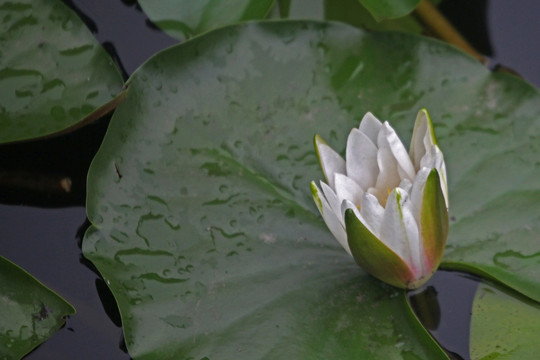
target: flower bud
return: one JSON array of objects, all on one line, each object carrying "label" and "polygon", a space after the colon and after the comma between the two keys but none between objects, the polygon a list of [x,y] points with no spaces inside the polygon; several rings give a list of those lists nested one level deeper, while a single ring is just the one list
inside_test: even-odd
[{"label": "flower bud", "polygon": [[431,120],[426,110],[422,109],[418,114],[414,128],[409,153],[392,127],[386,122],[382,123],[369,112],[365,115],[358,128],[352,129],[347,140],[346,161],[316,134],[315,147],[326,182],[320,182],[320,188],[312,181],[311,189],[314,200],[329,229],[338,241],[365,271],[385,282],[400,288],[413,289],[419,287],[429,279],[439,266],[445,246],[448,232],[448,200],[446,170],[443,155],[437,144]]}]

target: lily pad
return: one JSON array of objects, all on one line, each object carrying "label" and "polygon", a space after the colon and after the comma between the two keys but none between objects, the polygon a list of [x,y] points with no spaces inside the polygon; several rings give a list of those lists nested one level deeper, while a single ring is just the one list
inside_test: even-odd
[{"label": "lily pad", "polygon": [[0,123],[0,143],[28,139],[51,134],[67,128],[82,120],[97,108],[111,100],[121,91],[123,81],[113,61],[95,39],[76,14],[59,0],[17,0],[15,1],[3,1],[0,5],[0,16],[3,20],[0,25]]},{"label": "lily pad", "polygon": [[184,40],[219,27],[253,19],[263,19],[269,12],[274,4],[274,0],[162,0],[158,1],[150,0],[139,0],[139,3],[143,10],[154,23],[168,34],[180,40]]},{"label": "lily pad", "polygon": [[62,298],[46,287],[24,270],[3,257],[0,257],[0,359],[18,359],[46,340],[56,332],[65,322],[64,317],[75,313],[75,309]]},{"label": "lily pad", "polygon": [[472,360],[489,359],[536,359],[538,355],[538,334],[540,330],[540,305],[516,294],[512,294],[487,285],[481,285],[478,289],[473,304],[471,321],[470,342],[470,355]]},{"label": "lily pad", "polygon": [[[540,266],[509,270],[492,260],[503,244],[489,241],[493,227],[482,228],[468,219],[518,189],[539,190],[540,172],[532,152],[540,132],[540,96],[534,88],[515,77],[492,74],[473,59],[446,44],[416,36],[397,33],[369,33],[338,23],[290,21],[247,24],[224,28],[157,54],[131,76],[125,102],[119,107],[89,172],[87,210],[92,225],[84,238],[83,251],[108,281],[120,307],[128,349],[134,358],[153,358],[162,356],[252,359],[277,358],[319,359],[357,357],[374,358],[441,358],[445,356],[414,321],[402,319],[409,311],[402,292],[391,290],[364,274],[328,232],[311,199],[308,182],[322,177],[311,141],[316,132],[343,154],[347,135],[368,110],[383,119],[390,119],[402,139],[409,139],[417,110],[428,107],[448,166],[452,225],[448,253],[452,266],[489,274],[517,288],[524,283],[532,294],[539,291]],[[516,244],[531,240],[522,233],[537,224],[537,207],[514,200],[506,226],[514,232]],[[506,166],[516,170],[493,176]],[[540,251],[540,244],[532,242],[529,249]]]},{"label": "lily pad", "polygon": [[370,12],[363,6],[359,0],[282,0],[277,2],[268,17],[272,19],[295,19],[330,20],[343,22],[360,28],[378,31],[400,31],[421,34],[425,27],[411,14],[397,18],[391,19],[380,19],[376,20]]},{"label": "lily pad", "polygon": [[157,2],[149,0],[140,0],[139,3],[150,19],[159,27],[170,35],[180,40],[184,40],[216,28],[249,20],[263,19],[267,17],[274,19],[299,19],[332,20],[345,22],[355,26],[372,30],[394,30],[420,33],[424,27],[412,16],[405,16],[415,8],[417,0],[395,1],[387,0],[379,4],[379,0],[373,1],[367,0],[365,5],[361,4],[365,1],[353,0],[237,0],[207,0],[203,1],[177,0],[168,0]]},{"label": "lily pad", "polygon": [[412,14],[395,18],[377,18],[373,17],[366,7],[362,6],[358,0],[326,0],[325,13],[325,19],[340,21],[362,28],[378,31],[389,31],[387,30],[409,32],[420,34],[424,31],[424,26]]}]

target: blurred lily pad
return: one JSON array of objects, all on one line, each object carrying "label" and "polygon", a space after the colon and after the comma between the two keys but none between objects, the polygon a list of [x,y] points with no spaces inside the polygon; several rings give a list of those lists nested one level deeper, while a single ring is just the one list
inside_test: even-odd
[{"label": "blurred lily pad", "polygon": [[[420,34],[425,32],[425,27],[417,18],[413,13],[395,18],[375,18],[363,4],[358,0],[277,0],[268,18],[275,19],[283,18],[304,20],[308,19],[317,20],[330,20],[343,22],[364,29],[379,31],[399,31]],[[436,5],[441,1],[437,0],[430,0],[432,4]]]},{"label": "blurred lily pad", "polygon": [[[494,223],[513,236],[512,244],[528,244],[530,252],[540,252],[540,243],[532,242],[527,230],[537,227],[539,206],[526,201],[525,193],[533,196],[540,188],[540,168],[536,164],[540,130],[540,96],[534,88],[515,77],[492,74],[473,59],[444,43],[402,33],[369,33],[338,23],[290,21],[246,24],[224,28],[157,54],[131,77],[125,102],[119,107],[89,172],[87,210],[92,225],[84,238],[83,251],[108,281],[120,307],[128,349],[134,358],[153,358],[162,356],[252,359],[277,358],[317,359],[358,357],[373,358],[446,358],[444,354],[409,314],[403,293],[392,290],[365,275],[329,234],[312,201],[308,183],[321,177],[311,140],[316,132],[343,153],[347,135],[368,110],[391,122],[403,139],[409,139],[418,108],[427,107],[432,115],[440,144],[447,157],[452,220],[446,266],[487,274],[540,300],[540,266],[517,260],[511,269],[492,259],[507,243],[493,241]],[[509,219],[501,219],[505,200],[512,205]],[[494,201],[499,212],[489,212]]]},{"label": "blurred lily pad", "polygon": [[366,7],[370,12],[377,20],[398,18],[406,15],[413,11],[420,2],[420,0],[358,0],[362,5]]},{"label": "blurred lily pad", "polygon": [[256,19],[263,19],[268,13],[274,4],[274,0],[163,0],[159,1],[149,0],[139,0],[140,5],[151,21],[170,35],[180,40],[184,40],[216,28],[244,21]]},{"label": "blurred lily pad", "polygon": [[113,99],[121,90],[123,81],[113,61],[95,39],[76,14],[59,0],[16,0],[0,2],[0,9],[0,86],[0,143],[28,139],[51,134],[65,129],[82,120],[97,108]]},{"label": "blurred lily pad", "polygon": [[184,40],[216,28],[249,20],[254,20],[268,18],[273,19],[332,20],[344,22],[362,28],[381,31],[392,30],[419,33],[423,32],[423,26],[415,17],[410,14],[418,4],[419,0],[280,0],[217,0],[209,1],[169,0],[158,2],[147,0],[140,0],[140,5],[148,16],[156,25],[175,38]]},{"label": "blurred lily pad", "polygon": [[3,257],[0,257],[0,359],[18,359],[49,338],[65,323],[64,317],[75,313],[75,309],[62,298],[46,287],[24,270]]},{"label": "blurred lily pad", "polygon": [[473,304],[471,321],[470,342],[470,356],[472,360],[505,359],[536,359],[538,355],[538,334],[540,330],[540,305],[521,296],[486,285],[482,285],[478,288]]}]

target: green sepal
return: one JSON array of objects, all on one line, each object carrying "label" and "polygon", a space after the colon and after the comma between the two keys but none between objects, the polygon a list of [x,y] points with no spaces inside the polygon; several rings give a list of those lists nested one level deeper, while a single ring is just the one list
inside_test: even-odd
[{"label": "green sepal", "polygon": [[319,190],[314,181],[313,180],[310,184],[311,193],[315,203],[318,209],[322,216],[323,210],[322,200],[320,198],[320,194]]},{"label": "green sepal", "polygon": [[352,209],[345,210],[345,220],[348,243],[352,254],[356,262],[360,267],[373,276],[391,285],[401,288],[411,288],[413,278],[413,274],[405,262],[393,251],[370,232],[366,227],[357,217]]},{"label": "green sepal", "polygon": [[422,201],[420,224],[420,229],[422,236],[425,254],[429,266],[434,272],[440,264],[446,243],[449,226],[448,212],[443,192],[441,188],[439,175],[437,169],[432,169],[426,181]]}]

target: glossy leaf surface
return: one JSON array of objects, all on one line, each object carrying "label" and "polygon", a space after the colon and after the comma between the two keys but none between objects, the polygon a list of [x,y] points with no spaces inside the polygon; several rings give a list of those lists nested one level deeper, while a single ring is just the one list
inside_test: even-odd
[{"label": "glossy leaf surface", "polygon": [[536,359],[538,355],[538,334],[540,330],[540,308],[539,304],[516,294],[512,294],[487,285],[481,285],[478,289],[473,303],[470,336],[470,355],[472,360],[489,359]]},{"label": "glossy leaf surface", "polygon": [[98,107],[109,101],[121,91],[122,79],[111,59],[76,14],[59,0],[18,0],[0,2],[0,16],[3,20],[0,25],[0,143],[28,139],[50,134],[67,128],[80,121]]},{"label": "glossy leaf surface", "polygon": [[216,28],[244,21],[256,19],[263,19],[271,9],[275,0],[162,0],[158,1],[150,0],[139,0],[139,3],[152,22],[169,34],[177,39],[184,40]]},{"label": "glossy leaf surface", "polygon": [[24,270],[3,257],[0,256],[0,359],[18,359],[54,334],[64,323],[64,317],[75,313],[75,309],[62,298],[46,287]]},{"label": "glossy leaf surface", "polygon": [[[432,40],[399,33],[383,34],[367,33],[342,24],[290,21],[243,25],[221,29],[157,54],[131,77],[126,101],[116,110],[105,140],[89,172],[87,211],[92,224],[83,243],[84,254],[94,262],[108,282],[120,306],[128,348],[135,359],[160,356],[263,359],[286,357],[304,359],[360,356],[378,358],[406,357],[437,358],[445,356],[419,331],[411,331],[411,323],[397,319],[406,313],[402,294],[391,291],[365,275],[328,232],[311,199],[309,182],[322,177],[311,141],[316,132],[343,155],[347,135],[367,111],[390,121],[402,139],[409,139],[418,109],[428,108],[448,167],[451,219],[447,265],[491,274],[523,292],[538,293],[540,268],[528,260],[516,260],[511,271],[493,260],[503,247],[527,245],[530,252],[540,252],[530,229],[538,226],[538,205],[532,195],[539,191],[540,168],[536,166],[540,127],[540,96],[535,89],[515,77],[492,74],[474,60],[450,46]],[[494,224],[515,236],[511,243],[493,241]],[[505,202],[511,203],[511,215],[504,219]],[[349,297],[360,293],[359,306]]]}]

